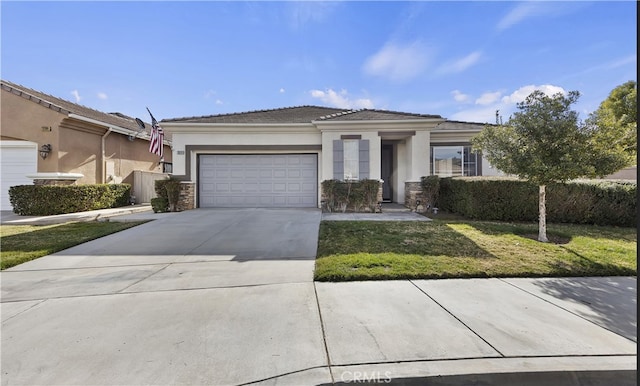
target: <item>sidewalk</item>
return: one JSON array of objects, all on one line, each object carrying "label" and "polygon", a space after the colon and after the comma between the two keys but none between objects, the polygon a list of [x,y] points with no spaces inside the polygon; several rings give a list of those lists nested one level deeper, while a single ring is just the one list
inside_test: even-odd
[{"label": "sidewalk", "polygon": [[0,223],[8,225],[48,225],[76,221],[102,221],[117,216],[145,213],[153,213],[152,209],[150,204],[139,204],[130,206],[89,211],[56,215],[44,216],[23,216],[16,214],[11,211],[2,211],[0,214]]}]

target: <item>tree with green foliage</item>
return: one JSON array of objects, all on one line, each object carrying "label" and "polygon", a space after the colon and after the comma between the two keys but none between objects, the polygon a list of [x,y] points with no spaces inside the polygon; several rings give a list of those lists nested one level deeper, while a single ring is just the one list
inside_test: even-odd
[{"label": "tree with green foliage", "polygon": [[602,130],[593,125],[586,125],[579,120],[578,113],[570,109],[572,104],[576,103],[580,95],[578,91],[571,91],[566,94],[558,93],[550,97],[537,89],[517,105],[518,111],[503,125],[487,125],[482,132],[472,139],[474,149],[482,152],[492,165],[505,173],[517,176],[535,183],[539,186],[539,228],[538,241],[548,242],[546,231],[546,186],[551,183],[561,183],[581,177],[591,177],[607,175],[619,170],[620,166],[615,162],[601,162],[616,153],[598,142],[598,136],[603,135]]},{"label": "tree with green foliage", "polygon": [[587,129],[593,131],[592,146],[598,151],[592,156],[598,158],[597,163],[609,165],[608,169],[618,169],[637,164],[637,83],[633,81],[628,81],[612,90],[607,99],[602,102],[597,110],[590,115],[586,122]]}]

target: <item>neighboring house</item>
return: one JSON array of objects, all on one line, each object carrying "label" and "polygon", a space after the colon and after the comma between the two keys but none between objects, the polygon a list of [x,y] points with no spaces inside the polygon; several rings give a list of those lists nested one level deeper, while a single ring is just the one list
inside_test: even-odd
[{"label": "neighboring house", "polygon": [[487,162],[471,151],[470,139],[482,130],[485,124],[449,121],[438,115],[428,115],[369,109],[351,110],[314,106],[296,107],[197,117],[165,119],[160,122],[165,131],[172,134],[173,148],[173,174],[187,183],[194,207],[319,207],[321,202],[321,183],[325,180],[374,179],[383,181],[383,200],[412,206],[420,186],[421,177],[434,174],[442,176],[497,174]]},{"label": "neighboring house", "polygon": [[149,131],[152,125],[145,122],[146,130],[140,130],[134,119],[119,113],[105,113],[3,80],[1,84],[0,151],[1,157],[1,194],[0,209],[10,210],[8,192],[9,186],[37,183],[74,183],[82,184],[105,183],[133,183],[133,172],[139,170],[160,173],[170,165],[172,155],[169,141],[165,141],[164,160],[149,152]]}]

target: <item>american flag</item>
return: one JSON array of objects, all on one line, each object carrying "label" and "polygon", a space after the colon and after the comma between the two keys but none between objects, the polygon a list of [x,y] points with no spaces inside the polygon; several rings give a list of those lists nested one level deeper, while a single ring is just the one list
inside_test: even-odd
[{"label": "american flag", "polygon": [[148,108],[147,109],[151,117],[152,123],[149,151],[150,153],[157,154],[161,159],[163,156],[163,144],[164,134],[162,129],[156,120],[153,116]]}]

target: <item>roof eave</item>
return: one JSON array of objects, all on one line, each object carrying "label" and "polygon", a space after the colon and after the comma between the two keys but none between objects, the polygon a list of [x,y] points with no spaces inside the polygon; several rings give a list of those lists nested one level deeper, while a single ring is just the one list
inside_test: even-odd
[{"label": "roof eave", "polygon": [[[113,132],[129,136],[132,136],[148,141],[150,140],[150,136],[146,132],[142,133],[111,124],[90,118],[85,117],[71,112],[68,116],[70,118],[104,127]],[[166,145],[171,145],[171,141],[166,139],[162,142]]]}]

